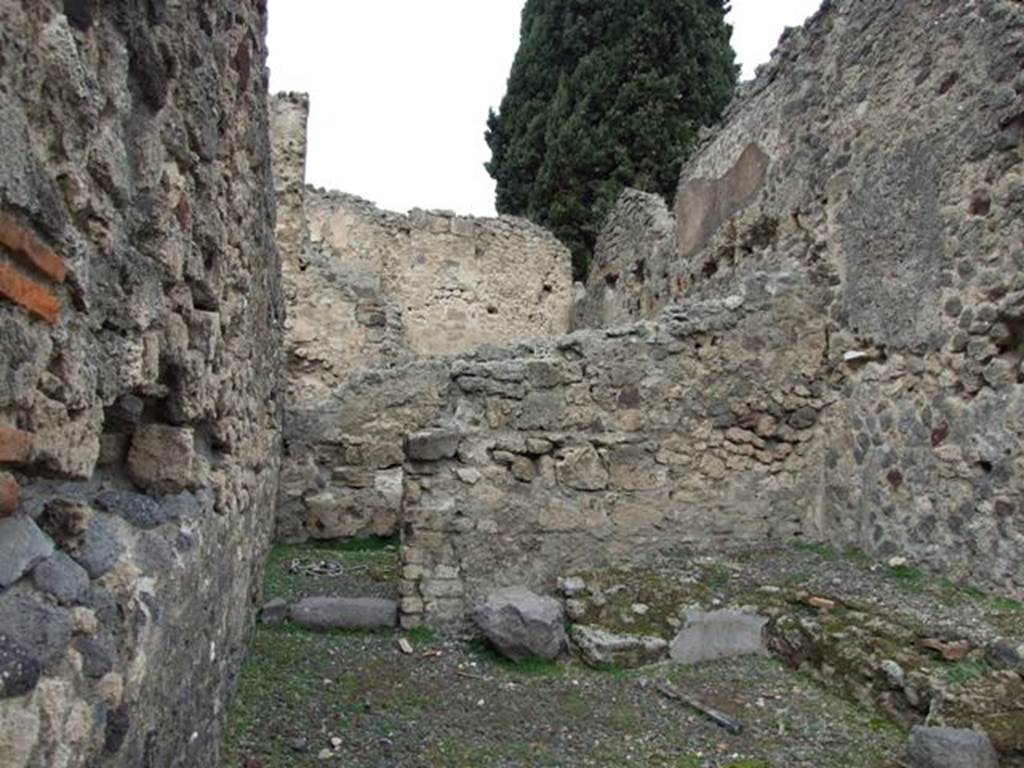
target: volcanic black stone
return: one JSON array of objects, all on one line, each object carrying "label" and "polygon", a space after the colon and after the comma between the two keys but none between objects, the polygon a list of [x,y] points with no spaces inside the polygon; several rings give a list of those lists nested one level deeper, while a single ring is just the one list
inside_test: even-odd
[{"label": "volcanic black stone", "polygon": [[0,699],[12,698],[31,692],[36,686],[40,677],[41,669],[39,662],[16,641],[5,633],[0,633]]}]

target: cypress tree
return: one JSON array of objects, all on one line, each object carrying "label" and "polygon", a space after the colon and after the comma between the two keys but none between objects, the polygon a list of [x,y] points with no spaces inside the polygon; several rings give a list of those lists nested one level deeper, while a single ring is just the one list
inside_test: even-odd
[{"label": "cypress tree", "polygon": [[700,127],[716,122],[733,95],[738,73],[730,43],[731,28],[725,21],[728,0],[527,0],[523,11],[520,44],[498,113],[490,111],[486,138],[493,157],[485,166],[497,183],[496,206],[499,212],[523,216],[552,230],[572,251],[575,276],[582,279],[604,218],[626,185],[672,197],[681,165],[693,145]]}]

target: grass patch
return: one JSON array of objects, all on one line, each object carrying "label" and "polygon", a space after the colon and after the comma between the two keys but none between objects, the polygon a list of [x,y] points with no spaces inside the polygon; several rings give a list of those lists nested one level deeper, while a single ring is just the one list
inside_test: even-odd
[{"label": "grass patch", "polygon": [[1020,614],[1024,613],[1024,603],[1011,598],[1003,597],[994,597],[991,602],[994,609],[1004,613],[1009,613]]},{"label": "grass patch", "polygon": [[961,685],[985,674],[987,670],[986,666],[983,662],[977,661],[961,661],[950,664],[944,668],[941,673],[942,679],[947,683],[953,685]]},{"label": "grass patch", "polygon": [[469,647],[476,656],[488,664],[502,669],[512,674],[528,677],[554,677],[564,675],[564,670],[557,660],[529,659],[519,662],[514,662],[502,656],[496,651],[483,639],[470,640]]},{"label": "grass patch", "polygon": [[405,630],[405,636],[414,643],[419,644],[428,644],[436,641],[436,634],[434,630],[426,626],[421,626]]},{"label": "grass patch", "polygon": [[906,565],[888,567],[885,572],[887,577],[898,583],[904,589],[911,592],[919,592],[923,591],[925,584],[925,577],[923,572],[919,569],[915,567]]},{"label": "grass patch", "polygon": [[761,759],[742,759],[742,760],[730,762],[723,767],[725,768],[772,768],[770,763]]}]

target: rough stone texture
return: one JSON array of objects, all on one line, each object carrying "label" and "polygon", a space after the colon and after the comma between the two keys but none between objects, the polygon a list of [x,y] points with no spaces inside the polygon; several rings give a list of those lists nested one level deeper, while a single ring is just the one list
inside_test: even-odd
[{"label": "rough stone texture", "polygon": [[632,668],[647,665],[665,658],[669,645],[663,638],[651,636],[615,634],[599,627],[575,624],[571,629],[571,637],[573,645],[586,664],[597,667],[609,667]]},{"label": "rough stone texture", "polygon": [[[41,665],[40,673],[22,674],[0,701],[0,763],[7,768],[211,767],[249,630],[262,559],[271,534],[279,455],[282,297],[275,246],[264,45],[265,3],[176,3],[111,0],[103,3],[0,0],[0,272],[18,277],[0,289],[0,423],[5,431],[0,481],[20,487],[18,514],[32,517],[61,550],[0,595],[0,632]],[[195,513],[186,515],[135,493],[192,491]],[[116,701],[109,696],[111,674],[122,679]]]},{"label": "rough stone texture", "polygon": [[312,597],[305,598],[290,606],[288,617],[293,621],[308,628],[320,631],[340,629],[384,629],[396,627],[398,620],[398,606],[394,601],[380,598],[359,598]]},{"label": "rough stone texture", "polygon": [[533,658],[549,660],[559,657],[567,641],[564,628],[564,615],[561,604],[554,598],[540,596],[525,587],[506,587],[493,592],[473,611],[473,620],[488,641],[500,654],[513,661],[518,662]]},{"label": "rough stone texture", "polygon": [[908,757],[911,768],[997,768],[998,762],[996,753],[987,735],[983,732],[963,729],[943,728],[933,728],[918,726],[912,730],[908,746]]},{"label": "rough stone texture", "polygon": [[447,368],[441,361],[425,361],[352,376],[329,398],[291,405],[286,422],[277,533],[281,540],[330,539],[370,535],[388,536],[396,532],[401,505],[403,480],[403,444],[407,434],[428,426],[438,416],[448,384]]},{"label": "rough stone texture", "polygon": [[42,561],[53,553],[53,542],[43,533],[32,519],[20,516],[0,519],[0,590],[5,589],[16,582]]},{"label": "rough stone texture", "polygon": [[684,626],[671,643],[670,656],[674,661],[689,664],[740,655],[767,654],[767,648],[764,630],[769,619],[758,615],[732,610],[720,610],[711,612],[691,611],[686,612]]},{"label": "rough stone texture", "polygon": [[[1024,587],[1024,528],[1020,525],[1024,470],[1022,334],[1024,319],[1024,166],[1021,153],[1024,132],[1024,7],[1008,0],[914,3],[840,0],[826,4],[804,29],[790,31],[756,81],[744,86],[720,128],[709,134],[682,172],[676,206],[676,254],[655,245],[669,239],[656,207],[627,197],[610,223],[607,240],[581,308],[591,308],[587,324],[645,318],[659,305],[727,297],[752,274],[784,263],[830,293],[820,310],[827,324],[823,379],[838,403],[825,414],[826,464],[820,483],[822,534],[838,545],[856,546],[883,556],[906,555],[953,578],[992,582],[1018,592]],[[616,236],[633,226],[638,235]]]},{"label": "rough stone texture", "polygon": [[727,299],[694,302],[667,310],[657,321],[608,331],[580,332],[550,343],[464,357],[450,362],[451,381],[439,422],[462,435],[456,456],[431,462],[410,459],[406,466],[402,554],[406,621],[461,619],[467,606],[501,584],[518,581],[536,590],[550,589],[560,574],[600,563],[624,561],[658,548],[820,537],[821,481],[827,454],[819,417],[832,406],[833,396],[822,377],[827,338],[821,310],[826,293],[793,270],[754,274]]},{"label": "rough stone texture", "polygon": [[585,291],[573,308],[572,329],[608,327],[641,319],[653,319],[671,298],[681,294],[689,277],[678,274],[675,219],[660,196],[628,188],[623,192],[602,228],[597,244]]},{"label": "rough stone texture", "polygon": [[[427,357],[460,352],[478,346],[561,334],[568,330],[572,291],[569,252],[545,231],[517,218],[477,219],[440,212],[412,211],[408,216],[385,212],[354,196],[305,187],[307,96],[281,93],[271,103],[274,144],[275,188],[278,205],[277,240],[282,253],[288,311],[286,340],[288,360],[287,446],[279,507],[278,537],[284,540],[394,534],[398,521],[402,480],[402,444],[404,435],[426,425],[435,414],[429,408],[436,378]],[[405,366],[406,381],[391,369]]]}]

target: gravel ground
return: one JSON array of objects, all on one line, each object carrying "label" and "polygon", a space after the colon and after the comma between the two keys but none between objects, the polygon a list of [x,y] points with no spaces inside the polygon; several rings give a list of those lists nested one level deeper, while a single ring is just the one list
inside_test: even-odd
[{"label": "gravel ground", "polygon": [[[259,628],[231,715],[220,768],[288,768],[302,766],[388,767],[447,766],[671,766],[675,768],[897,768],[906,736],[891,724],[834,696],[805,677],[768,658],[747,658],[686,667],[667,665],[636,670],[595,671],[575,663],[508,665],[474,640],[435,637],[430,631],[315,634],[287,625]],[[266,584],[267,598],[325,594],[394,596],[397,549],[387,541],[361,551],[322,545],[277,548],[270,559]],[[666,679],[683,692],[738,719],[744,727],[738,735],[729,734],[699,714],[661,696],[654,686]],[[343,569],[340,576],[318,576],[302,564],[333,561]],[[786,570],[827,559],[827,552],[796,552],[796,566],[786,559]],[[764,557],[756,559],[759,580],[786,577]],[[411,640],[415,653],[406,656],[396,648],[400,636]],[[734,577],[726,565],[717,579],[722,587]]]}]

